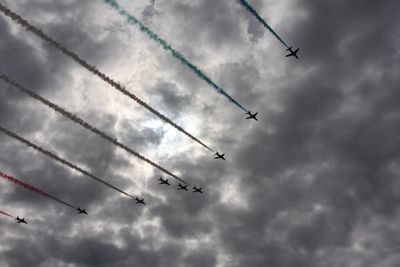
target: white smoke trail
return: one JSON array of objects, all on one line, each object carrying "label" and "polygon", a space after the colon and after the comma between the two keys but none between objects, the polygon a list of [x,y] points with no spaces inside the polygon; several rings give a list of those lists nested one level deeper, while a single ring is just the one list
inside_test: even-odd
[{"label": "white smoke trail", "polygon": [[83,174],[88,177],[105,185],[133,199],[135,199],[135,197],[129,194],[115,186],[99,178],[85,170],[64,159],[61,158],[55,154],[49,151],[48,151],[41,147],[32,143],[29,141],[19,136],[15,133],[6,129],[1,126],[0,127],[0,131],[6,135],[13,138],[38,151],[66,166]]},{"label": "white smoke trail", "polygon": [[123,144],[116,140],[116,139],[109,136],[95,127],[89,124],[80,118],[57,105],[47,100],[33,92],[27,89],[17,82],[11,79],[4,74],[0,72],[0,79],[20,90],[20,91],[41,102],[50,108],[61,114],[76,123],[91,131],[93,133],[121,148],[130,154],[146,162],[155,167],[174,178],[184,183],[189,185],[189,183],[172,173],[163,167],[159,165]]},{"label": "white smoke trail", "polygon": [[123,86],[116,82],[108,76],[101,72],[95,67],[91,65],[82,59],[76,54],[70,51],[66,48],[50,37],[45,34],[39,29],[32,25],[21,17],[9,9],[0,2],[0,9],[4,14],[42,39],[50,44],[55,48],[75,61],[92,73],[100,78],[109,84],[114,88],[126,96],[132,99],[165,122],[168,123],[178,130],[186,135],[209,150],[213,152],[213,150],[202,142],[197,138],[192,135],[161,113],[136,96],[136,95],[126,90]]}]

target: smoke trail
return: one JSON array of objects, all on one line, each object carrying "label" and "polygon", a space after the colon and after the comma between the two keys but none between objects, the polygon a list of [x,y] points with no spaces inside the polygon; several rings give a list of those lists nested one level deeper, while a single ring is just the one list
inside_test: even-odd
[{"label": "smoke trail", "polygon": [[116,82],[108,76],[99,71],[97,68],[91,65],[82,59],[76,54],[70,51],[66,48],[50,37],[46,35],[39,29],[32,25],[21,17],[10,10],[1,3],[0,4],[0,9],[4,14],[42,39],[50,44],[55,48],[75,61],[92,73],[100,78],[109,84],[114,88],[126,96],[132,99],[152,113],[157,116],[165,122],[168,123],[178,130],[186,135],[209,150],[213,152],[213,150],[198,139],[189,133],[164,115],[159,112],[153,108],[134,94],[126,90],[123,86]]},{"label": "smoke trail", "polygon": [[240,108],[246,112],[248,111],[243,107],[232,97],[225,91],[221,87],[216,84],[208,77],[197,67],[188,61],[182,54],[175,50],[165,41],[143,24],[137,19],[120,6],[115,0],[103,0],[108,4],[118,11],[118,13],[126,17],[129,23],[139,27],[140,31],[146,34],[153,40],[159,44],[162,48],[169,52],[183,64],[193,71],[195,74],[205,81],[214,89],[219,93],[223,95]]},{"label": "smoke trail", "polygon": [[253,15],[257,18],[259,22],[271,32],[286,48],[290,48],[289,47],[279,36],[266,22],[256,11],[249,3],[244,0],[239,0],[240,3]]},{"label": "smoke trail", "polygon": [[0,131],[5,134],[17,140],[38,151],[57,161],[62,164],[67,166],[74,170],[75,170],[101,183],[127,196],[133,199],[135,199],[135,197],[114,186],[111,184],[99,178],[85,170],[61,158],[55,154],[46,150],[43,148],[30,142],[27,140],[19,136],[13,132],[6,129],[0,126]]},{"label": "smoke trail", "polygon": [[17,82],[13,80],[4,74],[0,72],[0,78],[4,81],[18,89],[22,92],[37,100],[76,123],[84,127],[92,132],[97,135],[119,147],[138,158],[148,163],[183,183],[190,184],[172,173],[161,166],[155,163],[137,152],[133,150],[109,136],[95,127],[89,124],[80,118],[57,105],[49,101],[29,90],[25,88]]},{"label": "smoke trail", "polygon": [[17,219],[15,217],[7,213],[0,210],[0,214],[10,217],[14,219]]},{"label": "smoke trail", "polygon": [[31,191],[39,194],[46,197],[65,205],[72,208],[72,209],[76,209],[74,206],[55,197],[50,195],[49,194],[42,191],[14,177],[8,175],[0,171],[0,177],[1,177],[10,182],[23,187]]}]

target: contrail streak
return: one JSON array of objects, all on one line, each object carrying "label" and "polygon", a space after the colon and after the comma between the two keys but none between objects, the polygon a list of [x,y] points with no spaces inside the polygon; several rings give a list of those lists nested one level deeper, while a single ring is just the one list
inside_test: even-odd
[{"label": "contrail streak", "polygon": [[33,186],[26,183],[14,177],[8,175],[0,171],[0,177],[1,177],[8,181],[12,183],[23,187],[31,191],[39,194],[55,201],[72,208],[72,209],[76,209],[74,206],[51,195],[38,189]]},{"label": "contrail streak", "polygon": [[256,17],[258,21],[272,33],[286,48],[290,48],[289,47],[277,33],[269,26],[266,22],[256,11],[249,3],[244,0],[239,0],[239,1],[250,13]]},{"label": "contrail streak", "polygon": [[75,170],[111,188],[133,199],[135,199],[135,197],[118,188],[107,182],[99,178],[85,170],[73,164],[66,160],[61,158],[55,154],[46,150],[43,148],[30,142],[27,140],[19,136],[13,132],[6,129],[0,126],[0,131],[5,134],[36,150],[57,161],[62,164],[67,166],[74,170]]},{"label": "contrail streak", "polygon": [[169,52],[184,65],[190,69],[199,77],[206,82],[215,90],[229,99],[233,103],[240,108],[246,112],[248,111],[242,106],[238,102],[219,86],[216,84],[207,76],[196,66],[191,63],[180,53],[172,48],[166,41],[161,38],[142,23],[127,11],[120,6],[115,0],[102,0],[104,1],[116,10],[118,11],[118,13],[126,17],[129,23],[139,27],[140,31],[146,34],[153,40],[159,44],[163,49]]},{"label": "contrail streak", "polygon": [[57,105],[38,95],[32,91],[27,89],[17,82],[13,80],[4,74],[0,72],[0,79],[11,85],[16,88],[22,92],[39,101],[45,105],[66,117],[76,123],[91,131],[93,133],[121,148],[130,154],[146,162],[155,167],[174,178],[184,183],[189,185],[190,184],[172,173],[163,167],[157,164],[145,157],[139,153],[131,149],[125,145],[119,142],[115,139],[109,136],[95,127],[89,124],[80,118]]},{"label": "contrail streak", "polygon": [[10,217],[14,219],[15,219],[17,218],[3,211],[0,211],[0,214]]},{"label": "contrail streak", "polygon": [[50,37],[45,34],[39,29],[31,24],[20,16],[8,9],[7,7],[0,3],[0,10],[7,16],[25,28],[53,46],[55,48],[75,61],[85,68],[93,74],[101,78],[101,79],[126,96],[135,101],[142,106],[165,122],[168,123],[178,130],[186,135],[209,150],[213,152],[213,150],[198,139],[189,133],[181,127],[139,98],[134,94],[126,90],[123,86],[116,82],[108,76],[101,72],[95,67],[91,65],[82,59],[76,54],[70,51],[66,48]]}]

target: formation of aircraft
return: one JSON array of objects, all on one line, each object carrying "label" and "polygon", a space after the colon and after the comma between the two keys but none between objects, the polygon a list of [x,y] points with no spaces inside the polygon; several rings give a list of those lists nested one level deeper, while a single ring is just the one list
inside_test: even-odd
[{"label": "formation of aircraft", "polygon": [[145,205],[144,199],[143,198],[141,199],[137,197],[135,197],[136,203],[137,204],[141,204]]},{"label": "formation of aircraft", "polygon": [[[177,186],[177,190],[180,190],[189,191],[188,189],[188,185],[182,185],[180,182]],[[199,193],[203,194],[202,188],[201,187],[193,186],[193,193]],[[159,180],[159,184],[163,184],[170,185],[170,182],[169,184],[168,179],[164,179],[161,177],[157,180]],[[226,154],[223,154],[221,155],[217,152],[218,155],[224,157],[222,156]],[[142,204],[144,204],[143,202]]]},{"label": "formation of aircraft", "polygon": [[245,118],[248,119],[253,119],[257,121],[259,120],[256,118],[256,117],[258,113],[259,112],[253,113],[250,112],[252,111],[248,111],[246,114],[249,116]]},{"label": "formation of aircraft", "polygon": [[191,192],[195,193],[199,193],[203,194],[202,189],[201,187],[197,188],[195,185],[193,188],[193,191]]},{"label": "formation of aircraft", "polygon": [[290,54],[288,54],[284,57],[288,57],[293,56],[297,59],[299,59],[297,55],[297,54],[299,50],[299,48],[297,48],[297,49],[293,51],[292,48],[293,47],[289,47],[289,48],[285,50],[290,52],[288,53]]},{"label": "formation of aircraft", "polygon": [[23,223],[28,224],[25,220],[24,218],[19,218],[18,216],[16,217],[17,223]]},{"label": "formation of aircraft", "polygon": [[170,185],[170,182],[169,184],[168,179],[166,179],[164,180],[161,176],[159,179],[159,184],[163,184]]},{"label": "formation of aircraft", "polygon": [[80,214],[84,214],[88,215],[87,211],[85,210],[87,209],[82,209],[78,207],[77,210],[79,215]]},{"label": "formation of aircraft", "polygon": [[221,154],[218,152],[216,152],[215,155],[216,157],[213,159],[221,159],[225,160],[224,156],[225,154],[226,153]]},{"label": "formation of aircraft", "polygon": [[[289,53],[284,57],[294,57],[299,60],[298,54],[299,48],[293,50],[293,47],[289,47],[285,50]],[[245,119],[253,119],[257,121],[257,117],[258,113],[257,112],[253,114],[250,110],[245,114],[248,115]],[[200,187],[193,186],[192,193],[196,193],[203,194],[202,188]],[[220,159],[225,160],[225,153],[221,154],[216,151],[214,159]],[[181,190],[188,191],[188,185],[183,185],[179,182],[177,190]],[[160,177],[159,180],[159,184],[164,185],[170,185],[168,179],[164,179]],[[26,220],[17,216],[15,219],[17,223],[28,224]],[[84,214],[88,215],[87,209],[82,209],[78,207],[76,210],[78,211],[78,214]],[[141,204],[146,205],[143,198],[141,199],[135,196],[136,204]],[[114,81],[110,82],[110,78],[109,78],[103,74],[99,76],[103,77],[102,78],[112,84],[116,84]],[[120,142],[116,139],[112,139],[115,144]],[[97,74],[98,72],[94,67],[90,67],[96,71],[91,71]],[[151,0],[153,5],[154,5],[155,0]],[[64,52],[65,55],[69,53]],[[41,37],[44,39],[46,38]],[[286,44],[285,45],[287,48]]]}]

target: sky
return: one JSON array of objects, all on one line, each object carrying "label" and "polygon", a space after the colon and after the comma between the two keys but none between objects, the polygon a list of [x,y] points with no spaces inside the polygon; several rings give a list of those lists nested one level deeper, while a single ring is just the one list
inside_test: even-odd
[{"label": "sky", "polygon": [[[399,1],[291,0],[247,0],[290,46],[300,47],[299,60],[284,57],[286,48],[236,1],[224,0],[118,0],[121,5],[170,44],[249,110],[258,112],[258,121],[246,120],[244,112],[230,102],[102,1],[0,0],[5,5],[158,110],[215,150],[226,153],[226,161],[214,160],[212,153],[126,97],[39,38],[0,14],[0,71],[36,93],[71,112],[192,184],[202,187],[204,194],[177,191],[175,180],[6,84],[0,80],[0,125],[72,162],[131,194],[145,198],[146,206],[136,205],[133,200],[62,165],[7,136],[0,134],[0,170],[76,206],[88,209],[89,216],[78,215],[76,211],[4,180],[0,181],[0,210],[26,219],[30,224],[22,225],[5,216],[0,217],[0,266],[77,267],[107,266],[260,267],[392,267],[400,265],[399,210],[400,192],[400,102],[399,79],[400,63]],[[160,176],[170,179],[171,186],[162,186],[157,183]]]}]

